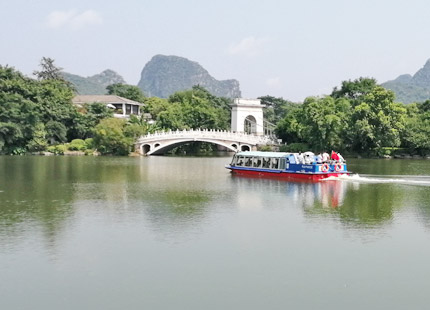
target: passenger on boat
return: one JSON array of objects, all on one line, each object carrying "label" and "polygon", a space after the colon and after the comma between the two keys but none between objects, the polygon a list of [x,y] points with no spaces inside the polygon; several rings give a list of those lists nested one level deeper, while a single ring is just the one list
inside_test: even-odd
[{"label": "passenger on boat", "polygon": [[343,156],[339,153],[337,153],[338,157],[338,162],[342,163],[346,161],[344,159]]},{"label": "passenger on boat", "polygon": [[304,158],[304,163],[307,164],[312,164],[314,161],[315,154],[312,152],[308,151],[303,154]]},{"label": "passenger on boat", "polygon": [[319,153],[316,157],[316,162],[317,164],[321,164],[323,160],[321,153]]},{"label": "passenger on boat", "polygon": [[304,162],[304,158],[302,154],[300,153],[302,152],[299,152],[297,157],[297,161],[299,164],[303,164]]},{"label": "passenger on boat", "polygon": [[330,161],[330,157],[328,153],[326,152],[325,151],[322,155],[322,162],[324,163],[328,163]]},{"label": "passenger on boat", "polygon": [[338,154],[332,150],[331,155],[331,160],[336,161],[340,160],[339,159]]}]

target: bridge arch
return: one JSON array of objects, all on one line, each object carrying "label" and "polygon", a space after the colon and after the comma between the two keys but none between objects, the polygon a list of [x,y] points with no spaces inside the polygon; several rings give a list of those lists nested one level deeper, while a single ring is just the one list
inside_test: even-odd
[{"label": "bridge arch", "polygon": [[141,147],[141,151],[140,153],[145,155],[149,153],[151,150],[151,145],[149,144],[142,144]]},{"label": "bridge arch", "polygon": [[152,150],[147,153],[144,154],[147,155],[158,155],[163,154],[172,149],[181,145],[186,144],[192,142],[203,142],[210,143],[222,146],[234,152],[238,149],[229,144],[220,141],[208,139],[200,138],[183,138],[185,139],[181,139],[172,141],[166,141],[166,143],[161,143],[163,144],[157,143],[158,147]]},{"label": "bridge arch", "polygon": [[250,145],[245,144],[240,146],[240,151],[251,151],[252,149]]},{"label": "bridge arch", "polygon": [[247,134],[257,134],[257,122],[256,118],[252,115],[249,115],[245,117],[244,122],[244,132]]},{"label": "bridge arch", "polygon": [[233,132],[253,134],[253,135],[262,136],[264,135],[264,124],[263,111],[264,105],[261,105],[261,101],[258,99],[249,99],[237,98],[231,106],[232,107],[231,124],[231,129]]}]

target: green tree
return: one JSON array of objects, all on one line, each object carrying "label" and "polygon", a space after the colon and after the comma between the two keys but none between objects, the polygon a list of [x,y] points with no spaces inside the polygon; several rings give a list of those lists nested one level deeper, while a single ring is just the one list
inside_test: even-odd
[{"label": "green tree", "polygon": [[119,84],[114,84],[107,86],[107,90],[109,95],[115,95],[135,101],[143,103],[144,101],[145,103],[145,96],[138,86],[130,85],[118,83]]},{"label": "green tree", "polygon": [[207,91],[199,86],[197,86],[190,90],[178,92],[170,96],[168,100],[169,104],[165,110],[160,112],[157,117],[157,121],[161,127],[174,130],[179,129],[199,128],[204,129],[218,129],[225,130],[229,128],[230,118],[229,99],[217,97],[213,96]]},{"label": "green tree", "polygon": [[59,80],[64,81],[64,78],[61,73],[62,72],[62,68],[58,67],[54,64],[55,60],[51,58],[47,57],[43,57],[40,62],[40,67],[43,69],[40,71],[36,71],[36,69],[33,73],[37,78],[39,80]]},{"label": "green tree", "polygon": [[346,148],[345,136],[348,131],[348,122],[350,114],[350,106],[349,101],[343,98],[335,99],[329,95],[321,98],[315,97],[309,97],[305,99],[303,105],[295,107],[287,116],[278,123],[276,130],[277,135],[285,142],[289,143],[305,143],[315,150],[326,150],[333,149],[342,150]]},{"label": "green tree", "polygon": [[154,133],[155,131],[159,131],[163,129],[156,123],[150,123],[145,119],[143,114],[139,116],[134,115],[130,115],[130,118],[128,122],[128,127],[133,127],[136,129],[132,129],[137,133],[133,135],[137,137],[136,134],[139,136],[141,135],[145,135],[149,133]]},{"label": "green tree", "polygon": [[34,128],[39,121],[40,117],[40,113],[35,102],[37,95],[37,82],[25,77],[13,68],[0,66],[0,151],[4,153],[12,153],[12,150],[16,148],[26,149],[27,144],[32,137]]},{"label": "green tree", "polygon": [[310,97],[305,99],[303,106],[304,124],[305,127],[303,135],[304,140],[316,149],[320,150],[335,149],[343,149],[344,136],[342,135],[345,131],[345,125],[347,124],[346,115],[348,108],[346,100],[339,100],[337,101],[330,96],[325,97],[321,98]]},{"label": "green tree", "polygon": [[47,122],[45,128],[47,133],[46,138],[51,142],[49,143],[54,144],[58,142],[63,143],[67,141],[67,129],[63,123],[56,121],[51,120]]},{"label": "green tree", "polygon": [[[36,124],[40,123],[44,124],[46,133],[45,138],[52,143],[65,142],[71,128],[77,112],[75,107],[72,103],[73,92],[68,83],[60,79],[46,78],[42,74],[40,80],[36,80],[25,77],[19,72],[12,68],[0,66],[0,122],[3,128],[1,131],[4,133],[8,132],[8,138],[2,133],[1,151],[8,154],[17,148],[27,148],[32,139]],[[46,75],[50,77],[55,77],[55,75]]]},{"label": "green tree", "polygon": [[405,123],[405,127],[402,133],[401,139],[402,141],[402,146],[408,148],[412,151],[416,151],[422,155],[427,155],[430,151],[430,100],[425,101],[427,102],[416,104],[410,104],[406,106],[407,114]]},{"label": "green tree", "polygon": [[127,136],[126,131],[127,121],[122,119],[111,118],[101,120],[99,124],[95,127],[94,134],[94,138],[93,142],[98,151],[103,154],[122,155],[128,155],[132,148],[134,141],[133,137]]},{"label": "green tree", "polygon": [[405,126],[406,110],[402,104],[398,103],[394,103],[394,93],[379,86],[377,86],[370,92],[362,97],[363,101],[353,108],[351,119],[351,131],[354,150],[365,151],[374,149],[378,151],[383,147],[396,147],[400,145],[400,135]]},{"label": "green tree", "polygon": [[257,98],[260,99],[262,104],[265,105],[264,112],[264,119],[269,122],[273,124],[277,124],[281,120],[286,117],[286,115],[292,111],[297,109],[298,104],[284,99],[271,96],[267,95],[268,96],[264,96]]},{"label": "green tree", "polygon": [[46,132],[44,124],[40,123],[37,123],[34,129],[32,138],[29,142],[27,146],[29,151],[33,151],[37,152],[38,151],[45,151],[48,145],[46,138],[47,132]]},{"label": "green tree", "polygon": [[150,113],[153,120],[157,119],[159,114],[164,111],[167,110],[170,105],[169,101],[167,99],[155,97],[149,97],[145,99],[144,103],[145,105],[143,109],[145,113]]},{"label": "green tree", "polygon": [[100,121],[104,119],[113,117],[113,111],[104,104],[99,102],[95,102],[90,104],[84,104],[75,115],[70,129],[69,140],[77,139],[78,138],[85,139],[93,136],[93,131],[96,125],[98,125]]},{"label": "green tree", "polygon": [[276,127],[275,132],[278,138],[282,139],[283,142],[288,144],[293,143],[300,143],[304,142],[303,134],[305,130],[305,126],[303,122],[304,117],[303,114],[303,108],[304,107],[300,106],[289,113],[282,119],[278,122]]},{"label": "green tree", "polygon": [[352,104],[354,105],[359,102],[362,97],[372,91],[377,86],[377,81],[373,78],[367,78],[361,77],[354,80],[343,81],[340,90],[336,86],[333,90],[331,96],[336,99],[339,98],[345,98],[351,100]]}]

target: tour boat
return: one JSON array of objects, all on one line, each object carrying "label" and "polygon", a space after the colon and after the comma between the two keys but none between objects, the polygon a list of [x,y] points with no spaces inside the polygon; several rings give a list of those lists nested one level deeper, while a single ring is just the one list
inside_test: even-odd
[{"label": "tour boat", "polygon": [[316,156],[311,152],[306,152],[302,154],[298,153],[268,152],[247,151],[245,152],[239,152],[234,155],[230,164],[225,166],[233,173],[241,175],[284,178],[296,178],[312,180],[317,180],[332,177],[337,177],[351,174],[347,170],[346,162],[337,161],[321,162],[321,159]]}]

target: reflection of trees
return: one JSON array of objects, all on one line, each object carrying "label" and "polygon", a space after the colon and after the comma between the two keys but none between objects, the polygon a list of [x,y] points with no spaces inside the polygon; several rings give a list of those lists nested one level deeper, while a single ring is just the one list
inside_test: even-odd
[{"label": "reflection of trees", "polygon": [[[269,195],[276,195],[277,192],[283,192],[284,196],[285,205],[294,205],[299,206],[303,209],[306,216],[324,218],[337,218],[346,224],[356,226],[367,226],[382,225],[393,218],[393,209],[398,203],[402,201],[402,192],[398,190],[398,186],[390,184],[362,184],[347,182],[339,180],[321,181],[314,182],[294,180],[279,180],[255,178],[243,177],[233,177],[234,182],[239,184],[246,183],[244,189],[248,196],[257,191],[260,197],[263,191]],[[244,200],[250,206],[256,202],[256,199],[247,197],[238,197],[240,206],[240,199]],[[263,204],[261,196],[257,203]]]},{"label": "reflection of trees", "polygon": [[103,215],[117,219],[121,218],[143,220],[154,230],[170,232],[176,232],[203,225],[211,207],[244,209],[301,207],[306,217],[338,219],[348,227],[365,226],[378,226],[390,221],[393,217],[395,206],[407,202],[423,215],[419,218],[429,226],[430,208],[426,202],[430,200],[430,193],[427,187],[413,188],[390,184],[364,184],[340,181],[329,181],[313,182],[259,178],[233,177],[220,167],[223,160],[203,158],[182,158],[160,157],[156,158],[74,157],[0,157],[0,174],[5,177],[0,179],[0,237],[9,239],[19,237],[27,232],[42,232],[49,243],[55,242],[68,220],[81,212],[103,211]]},{"label": "reflection of trees", "polygon": [[369,226],[379,225],[385,222],[392,220],[395,206],[402,201],[402,193],[398,190],[398,186],[386,184],[364,184],[366,185],[361,185],[359,189],[349,191],[344,203],[343,207],[339,209],[339,215],[342,220],[346,222]]},{"label": "reflection of trees", "polygon": [[185,227],[192,228],[200,225],[207,212],[207,206],[210,200],[210,194],[204,191],[188,190],[180,191],[167,189],[166,191],[154,191],[145,196],[145,206],[144,210],[145,216],[148,220],[151,227],[155,230],[164,234],[174,233],[175,234],[183,232]]},{"label": "reflection of trees", "polygon": [[9,239],[18,236],[26,231],[25,226],[40,226],[49,243],[54,242],[57,234],[62,228],[66,219],[72,215],[73,211],[70,205],[72,198],[72,189],[67,185],[72,167],[59,158],[31,157],[0,157],[0,174],[2,177],[0,183],[0,227],[0,236]]},{"label": "reflection of trees", "polygon": [[[393,219],[393,209],[396,204],[402,200],[402,195],[400,191],[396,190],[396,186],[385,184],[359,184],[347,183],[340,181],[321,182],[322,184],[320,196],[316,199],[312,208],[306,209],[306,214],[318,214],[321,216],[327,215],[331,217],[335,216],[340,218],[342,222],[355,226],[371,226],[380,225]],[[328,188],[324,188],[326,183],[331,183]]]},{"label": "reflection of trees", "polygon": [[430,191],[428,187],[416,187],[405,199],[411,207],[415,207],[417,210],[418,221],[423,223],[426,229],[430,231]]},{"label": "reflection of trees", "polygon": [[79,182],[74,184],[75,194],[79,196],[80,205],[76,208],[94,205],[99,209],[103,209],[103,214],[112,214],[115,219],[125,218],[131,221],[133,216],[136,220],[147,220],[150,225],[159,231],[171,231],[178,230],[178,226],[192,226],[205,215],[207,203],[211,200],[213,192],[209,189],[214,187],[218,178],[214,172],[219,170],[219,166],[210,164],[206,158],[139,157],[135,158],[126,158],[105,157],[101,158],[86,158],[86,165],[79,169]]}]

